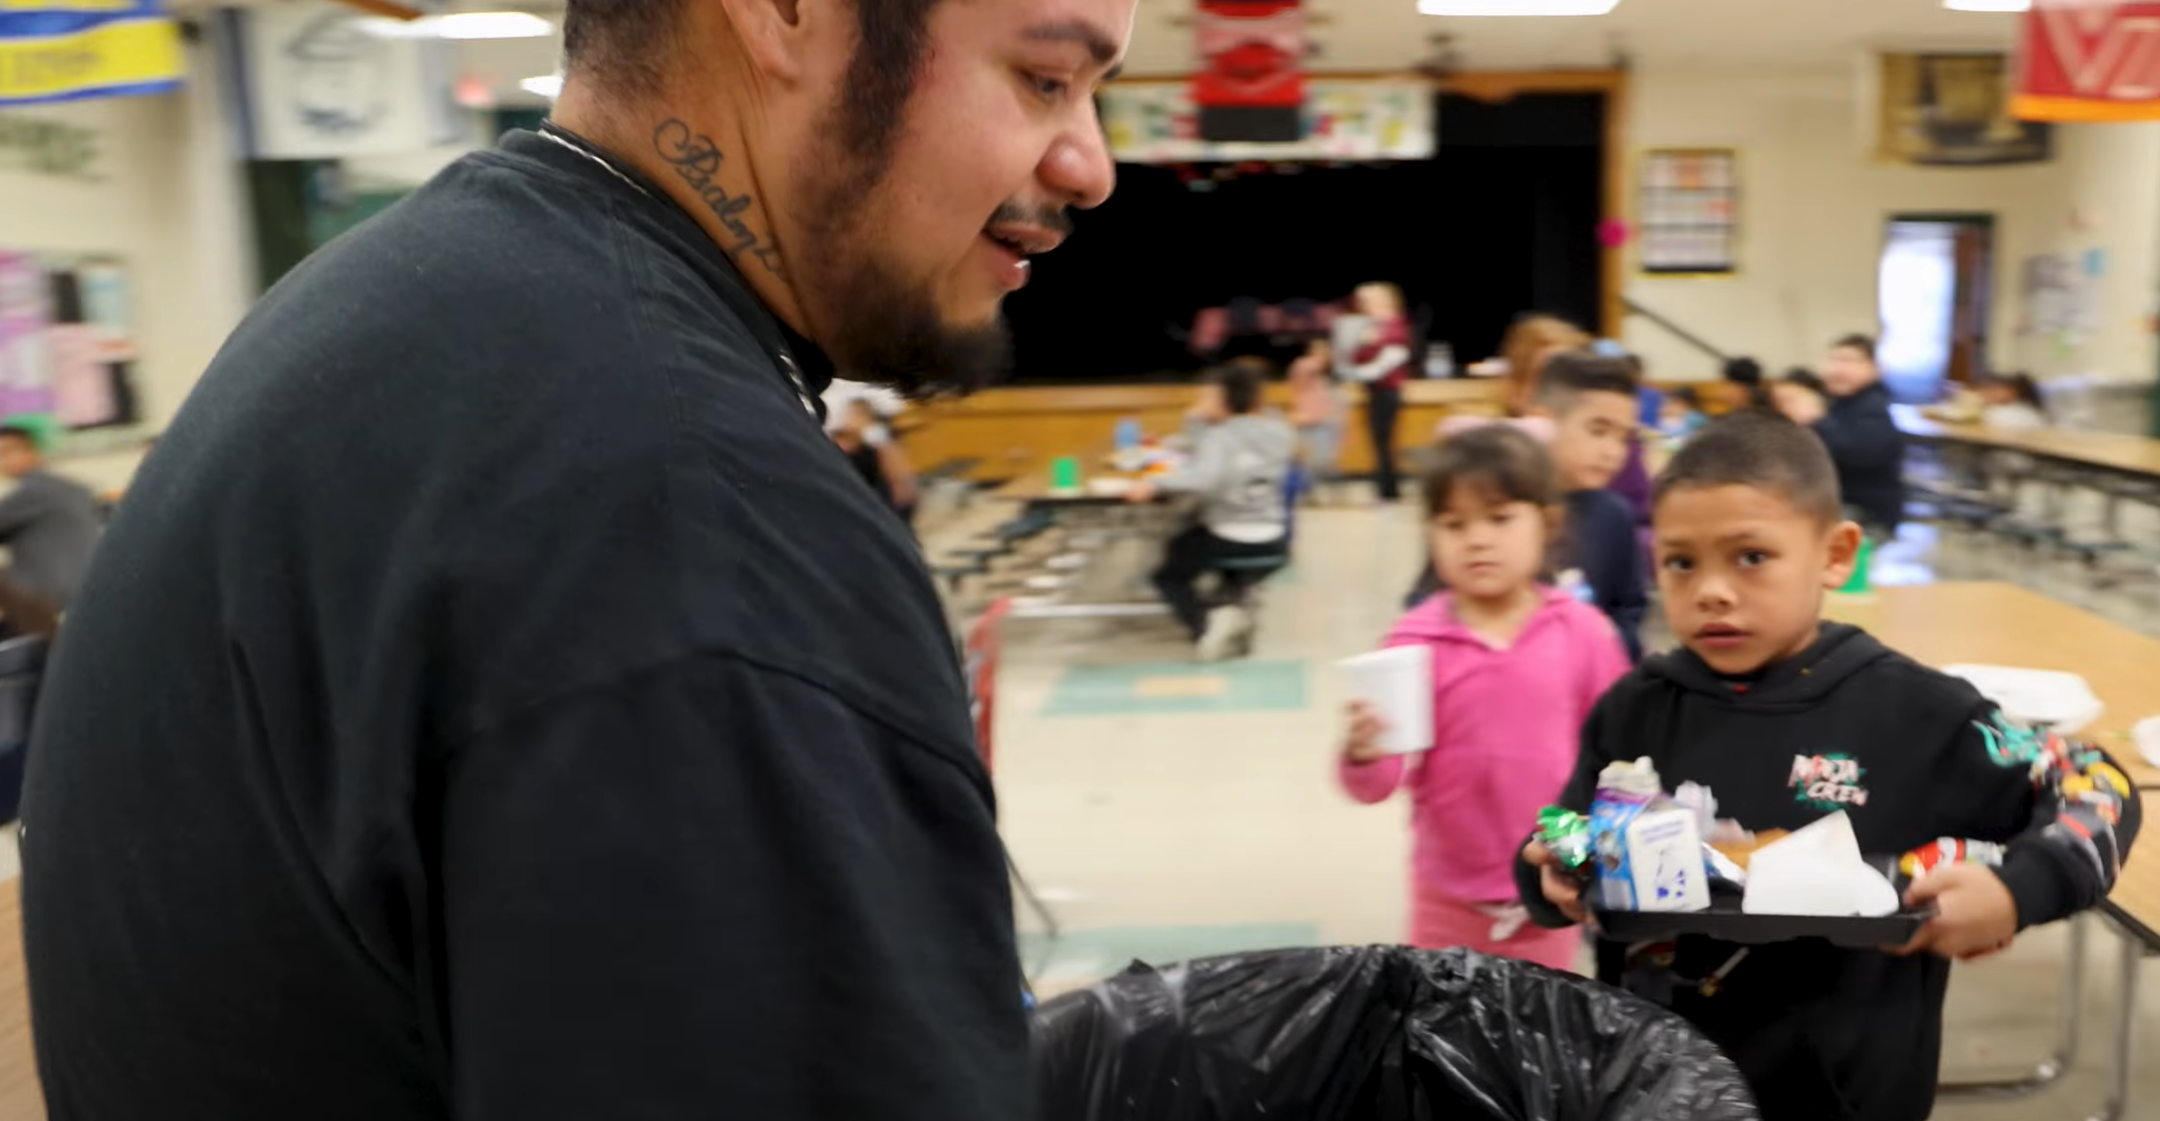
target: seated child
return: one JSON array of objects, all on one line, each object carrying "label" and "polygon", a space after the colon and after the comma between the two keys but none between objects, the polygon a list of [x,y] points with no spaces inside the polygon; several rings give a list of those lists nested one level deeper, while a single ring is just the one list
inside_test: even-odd
[{"label": "seated child", "polygon": [[1278,557],[1285,555],[1289,525],[1286,484],[1295,453],[1296,435],[1287,421],[1261,410],[1265,367],[1236,362],[1213,372],[1187,419],[1197,427],[1192,457],[1176,470],[1132,487],[1127,501],[1146,504],[1162,493],[1192,495],[1198,499],[1198,520],[1169,541],[1152,580],[1174,615],[1193,637],[1201,660],[1217,660],[1237,653],[1252,631],[1251,617],[1236,603],[1207,604],[1197,582],[1227,560]]},{"label": "seated child", "polygon": [[1676,443],[1683,442],[1701,428],[1707,419],[1701,408],[1700,395],[1693,386],[1681,386],[1665,397],[1658,418],[1658,427],[1662,434]]},{"label": "seated child", "polygon": [[2022,373],[1986,375],[1977,381],[1976,390],[1982,405],[1977,420],[1989,428],[2005,430],[2029,430],[2049,427],[2050,423],[2044,399],[2037,384],[2030,375]]},{"label": "seated child", "polygon": [[910,460],[868,397],[858,396],[848,400],[828,421],[832,437],[860,476],[904,520],[912,522],[919,493],[918,481]]},{"label": "seated child", "polygon": [[[2005,843],[2001,867],[1954,863],[1928,873],[1906,893],[1906,906],[1932,905],[1938,912],[1905,947],[1851,951],[1817,939],[1745,947],[1693,935],[1659,948],[1600,943],[1598,976],[1665,1005],[1702,1029],[1748,1076],[1766,1121],[1922,1121],[1934,1106],[1949,963],[2003,949],[2019,931],[2091,908],[2108,894],[2141,820],[2136,790],[2102,752],[2056,741],[2011,722],[1969,684],[1916,663],[1852,626],[1818,621],[1825,590],[1841,586],[1855,564],[1861,530],[1842,516],[1834,466],[1817,438],[1776,415],[1748,412],[1714,422],[1676,455],[1656,486],[1654,521],[1660,591],[1681,650],[1649,659],[1606,693],[1584,728],[1578,764],[1559,802],[1586,812],[1604,765],[1648,754],[1668,789],[1689,781],[1709,786],[1721,812],[1749,830],[1796,829],[1837,810],[1849,813],[1863,853],[1899,855],[1946,837]],[[1553,867],[1543,845],[1531,841],[1517,866],[1518,887],[1536,922],[1557,927],[1583,919],[1579,889]]]},{"label": "seated child", "polygon": [[[1566,520],[1556,561],[1564,585],[1610,617],[1631,658],[1640,657],[1640,622],[1647,605],[1647,582],[1636,540],[1634,516],[1626,502],[1607,488],[1620,470],[1635,439],[1637,414],[1634,377],[1625,361],[1569,354],[1553,358],[1542,375],[1531,413],[1550,425],[1550,450],[1565,496]],[[1407,600],[1413,605],[1441,589],[1443,583],[1429,562]]]},{"label": "seated child", "polygon": [[1546,451],[1521,432],[1496,424],[1455,437],[1438,447],[1422,481],[1432,550],[1452,589],[1415,607],[1395,625],[1386,646],[1429,646],[1433,673],[1435,737],[1431,749],[1412,758],[1386,754],[1374,745],[1383,728],[1375,714],[1353,705],[1339,775],[1346,792],[1362,803],[1376,804],[1407,788],[1412,801],[1411,943],[1429,949],[1461,946],[1565,969],[1574,966],[1583,944],[1572,932],[1528,927],[1526,909],[1514,899],[1515,823],[1548,803],[1573,766],[1577,731],[1599,695],[1627,669],[1609,621],[1565,592],[1542,584],[1559,481]]}]

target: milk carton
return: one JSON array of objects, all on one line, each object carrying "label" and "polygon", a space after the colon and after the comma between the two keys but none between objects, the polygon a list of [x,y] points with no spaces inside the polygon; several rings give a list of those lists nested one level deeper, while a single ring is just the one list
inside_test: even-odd
[{"label": "milk carton", "polygon": [[1710,903],[1698,813],[1663,796],[1657,772],[1646,757],[1631,763],[1610,763],[1602,773],[1590,816],[1590,829],[1597,867],[1595,905],[1605,910],[1692,911],[1707,909]]}]

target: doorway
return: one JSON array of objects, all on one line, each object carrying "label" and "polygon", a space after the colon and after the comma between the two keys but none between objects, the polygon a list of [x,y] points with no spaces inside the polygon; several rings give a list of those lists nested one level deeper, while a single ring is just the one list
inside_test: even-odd
[{"label": "doorway", "polygon": [[1939,400],[1946,383],[1968,384],[1989,369],[1987,344],[1993,282],[1994,216],[1987,214],[1915,214],[1890,217],[1878,271],[1878,301],[1883,333],[1877,351],[1885,382],[1898,401],[1924,403]]}]

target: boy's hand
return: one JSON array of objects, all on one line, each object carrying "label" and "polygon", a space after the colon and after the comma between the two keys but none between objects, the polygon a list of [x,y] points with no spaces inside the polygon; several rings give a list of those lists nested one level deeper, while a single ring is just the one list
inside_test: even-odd
[{"label": "boy's hand", "polygon": [[1362,702],[1352,702],[1347,709],[1349,724],[1343,755],[1352,764],[1361,766],[1372,764],[1388,757],[1390,753],[1379,746],[1378,740],[1387,730],[1387,723]]},{"label": "boy's hand", "polygon": [[1899,956],[1925,951],[1946,957],[1967,960],[1997,951],[2009,945],[2017,932],[2016,904],[2006,885],[1994,871],[1981,865],[1958,863],[1936,869],[1907,891],[1904,903],[1911,908],[1932,901],[1939,912],[1905,945],[1888,951]]},{"label": "boy's hand", "polygon": [[1582,923],[1588,920],[1587,910],[1582,901],[1582,885],[1570,878],[1559,866],[1549,849],[1537,840],[1532,840],[1524,848],[1522,854],[1524,861],[1540,868],[1540,883],[1544,898],[1572,922]]}]

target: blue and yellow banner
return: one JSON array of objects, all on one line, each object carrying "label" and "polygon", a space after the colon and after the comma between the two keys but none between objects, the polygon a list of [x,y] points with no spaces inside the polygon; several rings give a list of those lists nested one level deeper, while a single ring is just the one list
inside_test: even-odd
[{"label": "blue and yellow banner", "polygon": [[177,26],[158,9],[157,0],[0,0],[0,106],[161,92],[177,89],[184,67],[182,44]]}]

